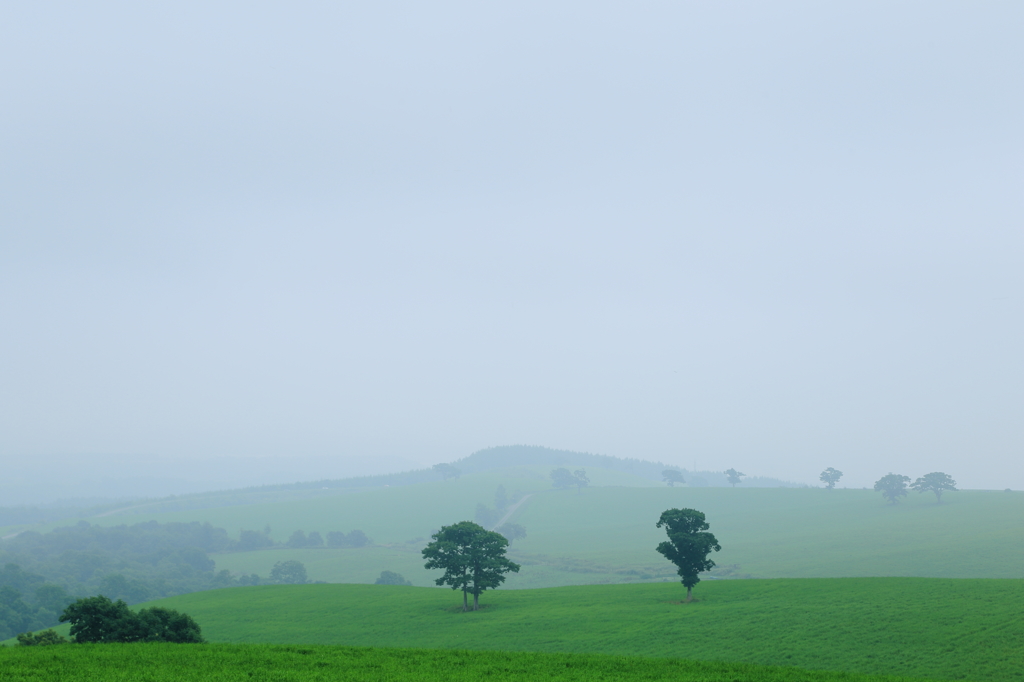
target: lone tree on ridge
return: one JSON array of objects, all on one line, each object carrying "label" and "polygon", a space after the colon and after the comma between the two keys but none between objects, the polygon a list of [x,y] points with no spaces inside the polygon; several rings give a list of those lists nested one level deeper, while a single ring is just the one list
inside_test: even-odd
[{"label": "lone tree on ridge", "polygon": [[832,490],[843,475],[844,473],[831,467],[829,467],[820,474],[819,479],[826,484],[827,489]]},{"label": "lone tree on ridge", "polygon": [[565,468],[558,468],[551,471],[550,476],[554,487],[560,489],[567,489],[577,484],[572,472]]},{"label": "lone tree on ridge", "polygon": [[734,487],[737,484],[741,482],[741,478],[745,476],[745,473],[739,472],[732,468],[730,468],[724,472],[727,477],[728,482]]},{"label": "lone tree on ridge", "polygon": [[717,564],[707,556],[712,551],[720,551],[721,547],[713,534],[708,532],[709,526],[703,513],[693,509],[670,509],[663,512],[655,527],[665,526],[669,539],[660,543],[655,549],[676,565],[682,583],[687,589],[686,602],[692,601],[692,588],[700,582],[699,573],[712,568]]},{"label": "lone tree on ridge", "polygon": [[674,483],[685,484],[685,479],[679,470],[672,469],[667,469],[662,472],[662,478],[670,487],[674,487]]},{"label": "lone tree on ridge", "polygon": [[463,611],[468,611],[468,594],[472,593],[474,597],[473,611],[479,609],[479,595],[487,589],[495,589],[505,581],[505,573],[519,571],[521,566],[504,557],[509,541],[499,533],[487,530],[478,524],[468,521],[464,521],[448,526],[444,526],[430,537],[434,539],[422,551],[426,569],[441,569],[446,572],[434,581],[438,585],[449,585],[453,590],[462,589],[464,598]]},{"label": "lone tree on ridge", "polygon": [[573,484],[578,488],[578,493],[582,493],[582,488],[588,486],[590,481],[584,469],[579,469],[573,472]]},{"label": "lone tree on ridge", "polygon": [[874,490],[882,493],[885,498],[895,505],[898,501],[899,497],[907,495],[907,484],[911,479],[907,476],[890,473],[877,481],[874,485]]},{"label": "lone tree on ridge", "polygon": [[935,493],[937,499],[937,503],[941,504],[941,497],[943,492],[947,490],[952,491],[957,491],[956,482],[948,475],[942,472],[933,472],[917,479],[910,487],[920,493],[931,491]]}]

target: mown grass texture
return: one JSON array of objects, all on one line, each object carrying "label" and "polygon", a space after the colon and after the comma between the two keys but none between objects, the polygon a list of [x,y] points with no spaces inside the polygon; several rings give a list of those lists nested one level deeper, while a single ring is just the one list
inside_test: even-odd
[{"label": "mown grass texture", "polygon": [[694,590],[699,602],[681,604],[686,592],[678,583],[593,586],[486,592],[481,612],[460,613],[461,597],[450,590],[395,586],[345,585],[266,586],[191,594],[153,602],[191,614],[202,626],[204,635],[212,642],[301,644],[614,654],[661,658],[680,658],[939,679],[1024,680],[1024,581],[881,578],[705,581]]},{"label": "mown grass texture", "polygon": [[910,679],[736,664],[602,655],[360,648],[334,646],[117,644],[113,645],[78,645],[0,650],[0,678],[7,682],[48,680],[182,682],[245,682],[386,681],[535,680],[578,681],[628,680],[694,682],[893,682]]}]

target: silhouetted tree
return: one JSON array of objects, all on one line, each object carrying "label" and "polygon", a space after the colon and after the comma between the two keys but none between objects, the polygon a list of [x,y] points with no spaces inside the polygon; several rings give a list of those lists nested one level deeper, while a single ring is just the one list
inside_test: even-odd
[{"label": "silhouetted tree", "polygon": [[307,546],[312,547],[324,547],[324,541],[320,533],[316,531],[312,531],[308,536],[307,541]]},{"label": "silhouetted tree", "polygon": [[820,474],[819,479],[826,484],[826,488],[830,490],[834,488],[836,484],[841,478],[844,473],[831,467],[829,467]]},{"label": "silhouetted tree", "polygon": [[728,481],[734,488],[736,484],[741,483],[741,478],[745,476],[745,474],[734,469],[730,468],[724,472],[726,476]]},{"label": "silhouetted tree", "polygon": [[948,475],[942,472],[933,472],[917,479],[910,487],[920,493],[931,491],[936,495],[937,501],[941,505],[941,496],[944,491],[957,491],[956,482]]},{"label": "silhouetted tree", "polygon": [[576,482],[572,472],[565,468],[558,468],[551,471],[550,475],[554,487],[560,489],[566,489],[574,486]]},{"label": "silhouetted tree", "polygon": [[681,472],[675,469],[667,469],[662,472],[662,478],[670,487],[674,487],[675,483],[684,484],[686,481]]},{"label": "silhouetted tree", "polygon": [[885,498],[895,505],[898,501],[899,497],[907,495],[907,484],[911,479],[907,476],[890,473],[877,481],[874,485],[874,490],[882,493]]},{"label": "silhouetted tree", "polygon": [[296,530],[291,535],[286,543],[289,548],[303,548],[308,546],[308,540],[304,531],[300,530]]}]

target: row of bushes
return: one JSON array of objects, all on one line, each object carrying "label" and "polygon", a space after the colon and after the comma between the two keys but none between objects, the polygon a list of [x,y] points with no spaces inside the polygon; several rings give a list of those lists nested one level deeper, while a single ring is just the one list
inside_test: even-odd
[{"label": "row of bushes", "polygon": [[[78,643],[149,642],[204,643],[200,627],[190,616],[171,609],[156,607],[133,612],[123,600],[113,601],[103,595],[76,600],[65,608],[59,620],[71,623],[70,634],[73,641]],[[25,646],[41,646],[67,643],[66,639],[51,629],[35,634],[26,631],[17,636],[19,644]]]}]

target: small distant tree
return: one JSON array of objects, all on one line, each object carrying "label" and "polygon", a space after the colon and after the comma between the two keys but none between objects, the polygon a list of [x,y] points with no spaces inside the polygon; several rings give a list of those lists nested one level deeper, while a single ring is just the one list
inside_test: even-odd
[{"label": "small distant tree", "polygon": [[724,472],[726,476],[729,483],[734,487],[741,482],[741,478],[745,476],[745,474],[734,469],[730,468]]},{"label": "small distant tree", "polygon": [[312,547],[324,547],[324,540],[318,531],[313,531],[309,533],[307,540],[307,546]]},{"label": "small distant tree", "polygon": [[432,470],[441,475],[442,479],[446,481],[451,478],[459,478],[461,471],[449,463],[440,463],[433,465]]},{"label": "small distant tree", "polygon": [[265,533],[253,530],[241,530],[238,545],[239,549],[243,550],[253,550],[273,546],[273,541],[269,536],[269,532]]},{"label": "small distant tree", "polygon": [[693,509],[670,509],[663,512],[655,527],[665,526],[669,540],[660,543],[656,550],[677,566],[677,572],[681,578],[681,582],[687,589],[686,602],[692,601],[692,588],[700,582],[699,573],[709,570],[715,566],[715,562],[707,558],[711,551],[720,551],[721,547],[713,534],[708,532],[709,526],[703,513]]},{"label": "small distant tree", "polygon": [[577,488],[579,493],[581,494],[582,488],[588,486],[590,481],[584,469],[579,469],[573,472],[573,483]]},{"label": "small distant tree", "polygon": [[675,469],[667,469],[662,472],[662,478],[670,487],[674,487],[675,483],[684,484],[686,481],[681,472]]},{"label": "small distant tree", "polygon": [[941,505],[941,496],[944,491],[957,491],[956,482],[948,475],[942,472],[933,472],[917,479],[910,487],[920,493],[931,491],[936,495],[937,501]]},{"label": "small distant tree", "polygon": [[357,548],[361,548],[372,544],[372,541],[362,530],[356,529],[350,532],[346,537],[346,541],[350,547]]},{"label": "small distant tree", "polygon": [[505,489],[503,485],[499,485],[496,490],[495,497],[495,509],[499,512],[504,512],[507,507],[508,507],[509,503],[508,497]]},{"label": "small distant tree", "polygon": [[395,572],[384,570],[376,580],[374,584],[383,585],[395,585],[410,586],[413,584],[404,578],[401,574]]},{"label": "small distant tree", "polygon": [[500,520],[501,516],[500,511],[488,507],[482,503],[478,503],[476,508],[475,517],[476,522],[485,527],[491,527]]},{"label": "small distant tree", "polygon": [[836,484],[841,478],[844,473],[831,467],[829,467],[820,474],[819,479],[826,484],[826,488],[830,490],[834,488]]},{"label": "small distant tree", "polygon": [[288,560],[275,563],[271,570],[269,578],[272,583],[281,584],[306,584],[308,580],[306,569],[302,563],[296,560]]},{"label": "small distant tree", "polygon": [[506,538],[510,545],[514,540],[524,539],[527,537],[525,527],[519,524],[511,523],[507,523],[499,527],[496,531]]},{"label": "small distant tree", "polygon": [[52,629],[49,629],[35,634],[31,632],[23,633],[17,635],[17,640],[20,646],[44,646],[60,644],[66,644],[68,640]]},{"label": "small distant tree", "polygon": [[509,541],[499,533],[488,531],[478,524],[468,521],[464,521],[444,527],[432,535],[432,540],[421,552],[426,561],[425,568],[444,570],[444,574],[434,582],[438,585],[449,585],[453,590],[462,589],[464,598],[463,611],[468,610],[468,596],[471,592],[474,597],[474,610],[479,609],[479,595],[486,590],[498,587],[505,579],[505,573],[518,571],[520,566],[504,557]]},{"label": "small distant tree", "polygon": [[911,479],[907,476],[890,473],[877,481],[874,485],[874,490],[882,493],[885,498],[895,505],[898,501],[899,497],[907,495],[907,484]]},{"label": "small distant tree", "polygon": [[576,483],[575,477],[573,475],[567,468],[558,468],[551,471],[550,475],[554,487],[560,489],[565,489],[573,487]]},{"label": "small distant tree", "polygon": [[296,530],[291,535],[286,543],[289,548],[303,548],[308,546],[308,539],[304,531],[300,530]]}]

